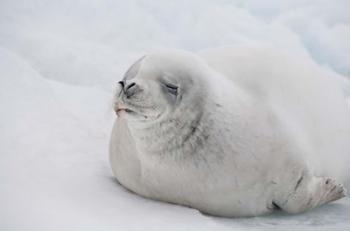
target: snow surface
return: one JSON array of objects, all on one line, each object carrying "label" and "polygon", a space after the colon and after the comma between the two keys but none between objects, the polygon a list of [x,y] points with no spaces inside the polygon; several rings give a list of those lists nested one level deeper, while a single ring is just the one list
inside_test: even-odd
[{"label": "snow surface", "polygon": [[210,47],[246,41],[257,41],[272,44],[291,51],[310,54],[316,62],[343,78],[344,89],[349,91],[350,55],[350,1],[343,0],[238,1],[219,0],[215,1],[63,1],[9,1],[1,0],[0,5],[0,103],[1,107],[0,134],[0,230],[150,230],[350,230],[350,197],[300,215],[287,215],[281,212],[265,217],[231,219],[206,216],[192,209],[145,199],[131,193],[120,186],[112,176],[108,160],[108,147],[109,135],[115,118],[111,105],[114,87],[132,61],[147,52],[165,47],[173,47],[196,51]]}]

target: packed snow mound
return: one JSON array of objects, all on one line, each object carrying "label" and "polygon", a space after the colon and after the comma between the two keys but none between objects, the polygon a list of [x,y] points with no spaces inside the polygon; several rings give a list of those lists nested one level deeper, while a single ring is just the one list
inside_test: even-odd
[{"label": "packed snow mound", "polygon": [[113,117],[107,114],[110,95],[102,90],[89,87],[71,86],[47,80],[41,76],[23,59],[1,48],[0,59],[0,68],[3,74],[0,80],[2,113],[0,124],[2,131],[0,139],[1,149],[0,176],[2,184],[0,192],[0,226],[2,230],[117,230],[265,230],[278,227],[287,230],[293,230],[301,228],[306,230],[321,229],[326,230],[330,229],[343,230],[350,226],[350,199],[344,199],[338,202],[324,206],[308,213],[292,216],[282,213],[277,213],[272,216],[240,219],[229,219],[206,216],[193,209],[144,199],[127,191],[113,179],[107,159],[108,139]]},{"label": "packed snow mound", "polygon": [[350,230],[350,199],[346,198],[307,213],[293,216],[277,213],[270,216],[245,219],[228,219],[206,216],[192,209],[144,199],[127,191],[114,180],[108,162],[108,141],[114,118],[111,108],[113,90],[123,73],[132,62],[146,53],[166,47],[179,48],[197,52],[205,48],[249,41],[263,42],[300,55],[309,55],[324,68],[342,75],[345,87],[350,93],[349,75],[350,69],[350,24],[348,11],[350,2],[346,0],[329,1],[325,0],[315,1],[306,0],[290,1],[269,0],[262,2],[252,0],[218,1],[206,0],[180,1],[148,1],[144,0],[126,1],[46,1],[2,0],[0,4],[0,103],[1,107],[0,134],[0,230],[36,230],[227,230]]}]

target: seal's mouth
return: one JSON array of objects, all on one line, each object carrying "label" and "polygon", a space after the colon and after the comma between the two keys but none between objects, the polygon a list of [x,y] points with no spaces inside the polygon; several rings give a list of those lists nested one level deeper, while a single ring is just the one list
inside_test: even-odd
[{"label": "seal's mouth", "polygon": [[121,111],[124,111],[128,113],[136,113],[134,111],[127,108],[118,108],[116,111],[117,113]]},{"label": "seal's mouth", "polygon": [[118,104],[115,104],[114,110],[116,114],[118,117],[122,117],[126,116],[129,117],[129,116],[133,118],[143,118],[147,119],[148,117],[149,116],[145,115],[136,109],[135,111],[133,108],[131,110],[130,107],[123,105],[121,105],[117,103]]},{"label": "seal's mouth", "polygon": [[123,114],[124,112],[130,114],[135,114],[136,112],[130,109],[126,108],[118,108],[115,110],[117,115],[120,116],[122,112]]}]

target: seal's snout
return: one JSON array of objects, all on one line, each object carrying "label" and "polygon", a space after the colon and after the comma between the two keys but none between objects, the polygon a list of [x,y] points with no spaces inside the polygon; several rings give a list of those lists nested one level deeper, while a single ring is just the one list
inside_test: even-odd
[{"label": "seal's snout", "polygon": [[119,83],[122,89],[122,92],[127,96],[125,97],[129,98],[136,93],[138,87],[137,86],[135,82],[133,82],[127,85],[126,81],[124,80],[122,81],[117,82]]},{"label": "seal's snout", "polygon": [[129,82],[129,83],[124,79],[120,81],[119,80],[118,85],[119,85],[116,94],[116,96],[114,104],[114,110],[118,117],[121,116],[126,113],[134,113],[134,111],[130,109],[127,102],[130,101],[130,98],[139,91],[140,91],[140,87],[134,82]]}]

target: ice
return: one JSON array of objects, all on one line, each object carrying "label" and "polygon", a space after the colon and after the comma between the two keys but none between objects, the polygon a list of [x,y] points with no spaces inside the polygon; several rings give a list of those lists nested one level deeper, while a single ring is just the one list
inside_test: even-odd
[{"label": "ice", "polygon": [[345,1],[264,1],[264,5],[259,1],[104,1],[0,1],[0,108],[0,230],[162,230],[350,230],[350,197],[303,214],[290,216],[280,212],[266,217],[231,219],[206,216],[193,209],[144,199],[124,189],[113,179],[108,160],[108,146],[109,136],[115,116],[110,108],[115,84],[131,62],[147,52],[165,47],[174,47],[197,51],[205,48],[250,40],[271,43],[294,52],[313,57],[315,61],[343,79],[345,89],[350,89],[348,80],[350,69],[350,22],[347,11],[349,3]]}]

